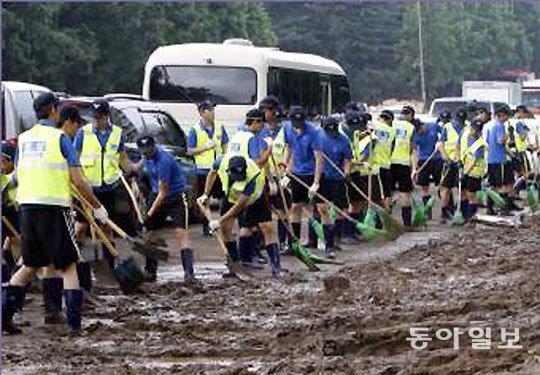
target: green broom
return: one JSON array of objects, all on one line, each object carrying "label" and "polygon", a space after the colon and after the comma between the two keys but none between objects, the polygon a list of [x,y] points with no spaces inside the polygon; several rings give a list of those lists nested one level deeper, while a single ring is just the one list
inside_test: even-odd
[{"label": "green broom", "polygon": [[316,219],[313,216],[308,219],[308,224],[314,231],[318,239],[323,240],[321,241],[325,242],[325,239],[323,225]]},{"label": "green broom", "polygon": [[488,198],[492,200],[497,206],[501,207],[505,207],[506,205],[506,200],[497,192],[491,188],[486,186],[485,191],[485,192]]},{"label": "green broom", "polygon": [[426,211],[424,206],[423,203],[413,196],[412,199],[412,225],[416,227],[425,224],[427,221]]},{"label": "green broom", "polygon": [[465,223],[465,219],[464,219],[461,207],[462,197],[462,174],[461,171],[458,177],[458,204],[455,212],[451,222],[451,225],[456,226],[460,226],[464,224]]},{"label": "green broom", "polygon": [[364,217],[363,223],[366,227],[375,228],[376,224],[376,212],[373,210],[372,205],[372,195],[371,197],[372,189],[372,176],[368,176],[368,209]]}]

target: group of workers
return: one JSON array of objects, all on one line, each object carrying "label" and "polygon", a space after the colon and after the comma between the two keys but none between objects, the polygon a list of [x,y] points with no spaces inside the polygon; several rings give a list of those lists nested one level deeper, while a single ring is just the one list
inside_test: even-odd
[{"label": "group of workers", "polygon": [[[436,123],[421,123],[410,105],[402,108],[399,119],[385,109],[375,119],[352,103],[347,104],[344,114],[319,118],[320,126],[309,120],[305,109],[300,106],[289,107],[287,117],[281,116],[282,106],[276,97],[268,96],[246,114],[244,122],[232,137],[215,118],[215,104],[207,99],[198,104],[200,120],[188,133],[188,154],[193,156],[197,169],[197,202],[202,208],[215,198],[220,204],[218,217],[205,216],[203,235],[219,235],[226,248],[229,260],[257,270],[269,264],[275,278],[282,274],[280,256],[290,254],[293,241],[301,239],[302,217],[319,222],[323,233],[324,253],[331,258],[342,244],[357,244],[363,239],[355,223],[362,222],[369,208],[374,204],[391,213],[394,204],[393,193],[398,190],[403,227],[413,228],[413,191],[416,184],[425,205],[431,196],[430,185],[437,185],[441,202],[441,221],[446,222],[458,208],[466,219],[474,217],[478,209],[477,192],[483,189],[485,175],[491,188],[498,189],[505,202],[502,214],[517,210],[514,177],[536,180],[535,169],[527,151],[538,152],[538,144],[530,144],[529,129],[522,120],[528,116],[527,108],[518,106],[514,118],[508,105],[497,107],[492,117],[487,108],[477,106],[442,112]],[[33,102],[39,123],[19,136],[16,144],[5,142],[2,149],[2,213],[3,217],[2,326],[3,332],[16,333],[21,331],[13,322],[13,315],[22,309],[26,285],[38,272],[42,273],[46,324],[66,323],[74,333],[81,329],[82,290],[91,291],[92,273],[80,250],[88,234],[88,215],[93,215],[112,240],[109,221],[124,223],[132,211],[126,185],[120,181],[144,172],[151,178],[151,193],[147,200],[148,210],[140,229],[156,231],[170,218],[176,235],[186,283],[199,283],[194,274],[194,254],[189,237],[189,184],[184,171],[170,154],[158,145],[152,135],[144,134],[136,141],[142,159],[135,163],[127,158],[122,129],[110,122],[108,101],[96,100],[93,104],[96,121],[86,124],[74,107],[62,107],[55,94],[45,93]],[[147,255],[145,270],[149,281],[156,280],[158,261]],[[314,226],[308,224],[307,247],[317,248],[318,237]],[[18,266],[11,250],[17,239],[16,230],[20,231],[21,262]],[[111,268],[115,268],[115,257],[104,248],[103,255]],[[493,201],[487,200],[487,213],[496,214]],[[72,200],[73,190],[88,204]],[[461,201],[456,205],[453,192],[457,187]],[[62,294],[65,300],[67,320],[62,314]],[[233,234],[236,223],[239,229],[237,240]],[[376,226],[382,229],[381,219],[376,217]],[[259,253],[264,247],[267,257]],[[224,276],[235,277],[232,271]]]}]

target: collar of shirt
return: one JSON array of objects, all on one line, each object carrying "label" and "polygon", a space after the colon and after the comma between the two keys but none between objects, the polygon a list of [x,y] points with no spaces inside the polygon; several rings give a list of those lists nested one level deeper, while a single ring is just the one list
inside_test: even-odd
[{"label": "collar of shirt", "polygon": [[112,131],[112,124],[108,120],[106,127],[105,127],[102,132],[100,129],[99,130],[95,124],[93,126],[93,131],[96,135],[99,132],[107,133],[111,131]]},{"label": "collar of shirt", "polygon": [[40,124],[44,126],[46,126],[56,128],[56,123],[53,121],[49,119],[41,119],[37,122]]}]

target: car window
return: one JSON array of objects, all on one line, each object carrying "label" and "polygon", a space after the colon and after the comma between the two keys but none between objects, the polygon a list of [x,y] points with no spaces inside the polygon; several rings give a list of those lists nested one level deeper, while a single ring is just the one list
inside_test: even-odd
[{"label": "car window", "polygon": [[20,128],[20,132],[26,131],[36,124],[37,118],[33,106],[34,99],[42,93],[47,92],[45,91],[28,90],[30,91],[14,91],[13,94],[14,103],[16,110],[16,117],[17,124]]},{"label": "car window", "polygon": [[111,108],[110,116],[111,122],[115,125],[120,126],[123,130],[123,132],[126,142],[133,143],[131,142],[136,142],[138,136],[141,132],[143,128],[143,124],[139,115],[135,108],[128,108],[121,110],[115,108]]},{"label": "car window", "polygon": [[176,122],[168,115],[164,113],[156,111],[139,111],[139,113],[145,126],[146,131],[153,135],[158,143],[176,146],[185,147],[186,144],[185,135]]}]

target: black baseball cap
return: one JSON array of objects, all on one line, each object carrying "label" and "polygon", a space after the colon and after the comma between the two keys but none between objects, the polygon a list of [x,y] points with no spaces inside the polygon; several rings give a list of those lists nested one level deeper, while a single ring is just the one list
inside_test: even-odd
[{"label": "black baseball cap", "polygon": [[2,141],[1,147],[2,149],[2,156],[12,160],[14,159],[16,151],[16,147],[12,142],[6,141]]},{"label": "black baseball cap", "polygon": [[228,164],[227,172],[230,176],[233,181],[240,181],[245,179],[245,174],[247,170],[247,163],[244,157],[238,155],[232,157],[229,161],[229,166]]},{"label": "black baseball cap", "polygon": [[406,105],[402,108],[401,113],[402,114],[415,114],[415,111],[413,107],[409,105]]},{"label": "black baseball cap", "polygon": [[459,108],[454,112],[454,116],[456,119],[465,120],[467,117],[467,111],[464,109],[466,108]]},{"label": "black baseball cap", "polygon": [[246,120],[262,120],[263,116],[262,112],[258,109],[257,108],[253,108],[246,113]]},{"label": "black baseball cap", "polygon": [[519,111],[528,112],[527,106],[523,104],[521,104],[516,107],[516,112]]},{"label": "black baseball cap", "polygon": [[145,134],[138,139],[136,143],[140,153],[144,154],[146,153],[153,152],[155,149],[155,141],[154,137],[148,134]]},{"label": "black baseball cap", "polygon": [[84,124],[85,120],[81,117],[79,112],[77,108],[70,106],[65,106],[67,107],[63,107],[60,111],[59,118],[59,123],[62,123],[68,120],[74,121],[80,124]]},{"label": "black baseball cap", "polygon": [[394,115],[392,111],[388,110],[382,110],[379,116],[385,118],[387,118],[391,120],[394,120]]},{"label": "black baseball cap", "polygon": [[207,98],[199,103],[198,104],[198,110],[201,111],[207,109],[211,109],[215,107],[217,105]]},{"label": "black baseball cap", "polygon": [[35,112],[39,112],[46,108],[51,107],[60,103],[59,99],[54,93],[50,92],[46,92],[39,95],[34,101],[33,105]]},{"label": "black baseball cap", "polygon": [[278,98],[273,95],[270,95],[266,97],[260,102],[259,109],[263,110],[267,108],[268,107],[272,106],[277,109],[278,105],[280,104]]},{"label": "black baseball cap", "polygon": [[503,113],[509,115],[511,115],[512,112],[510,108],[507,104],[499,104],[495,110],[495,114],[498,114]]},{"label": "black baseball cap", "polygon": [[332,116],[328,116],[324,118],[323,119],[321,125],[324,130],[333,131],[335,131],[339,129],[339,120],[336,118]]},{"label": "black baseball cap", "polygon": [[92,106],[96,115],[97,116],[104,115],[108,115],[110,111],[110,107],[108,101],[107,101],[103,99],[97,99],[99,100],[95,100],[92,104]]},{"label": "black baseball cap", "polygon": [[289,118],[293,126],[302,126],[305,122],[306,115],[305,112],[304,108],[300,106],[292,106],[289,111]]},{"label": "black baseball cap", "polygon": [[352,126],[356,126],[362,124],[362,116],[360,112],[358,111],[350,110],[352,111],[348,111],[345,115],[345,120],[347,125]]}]

